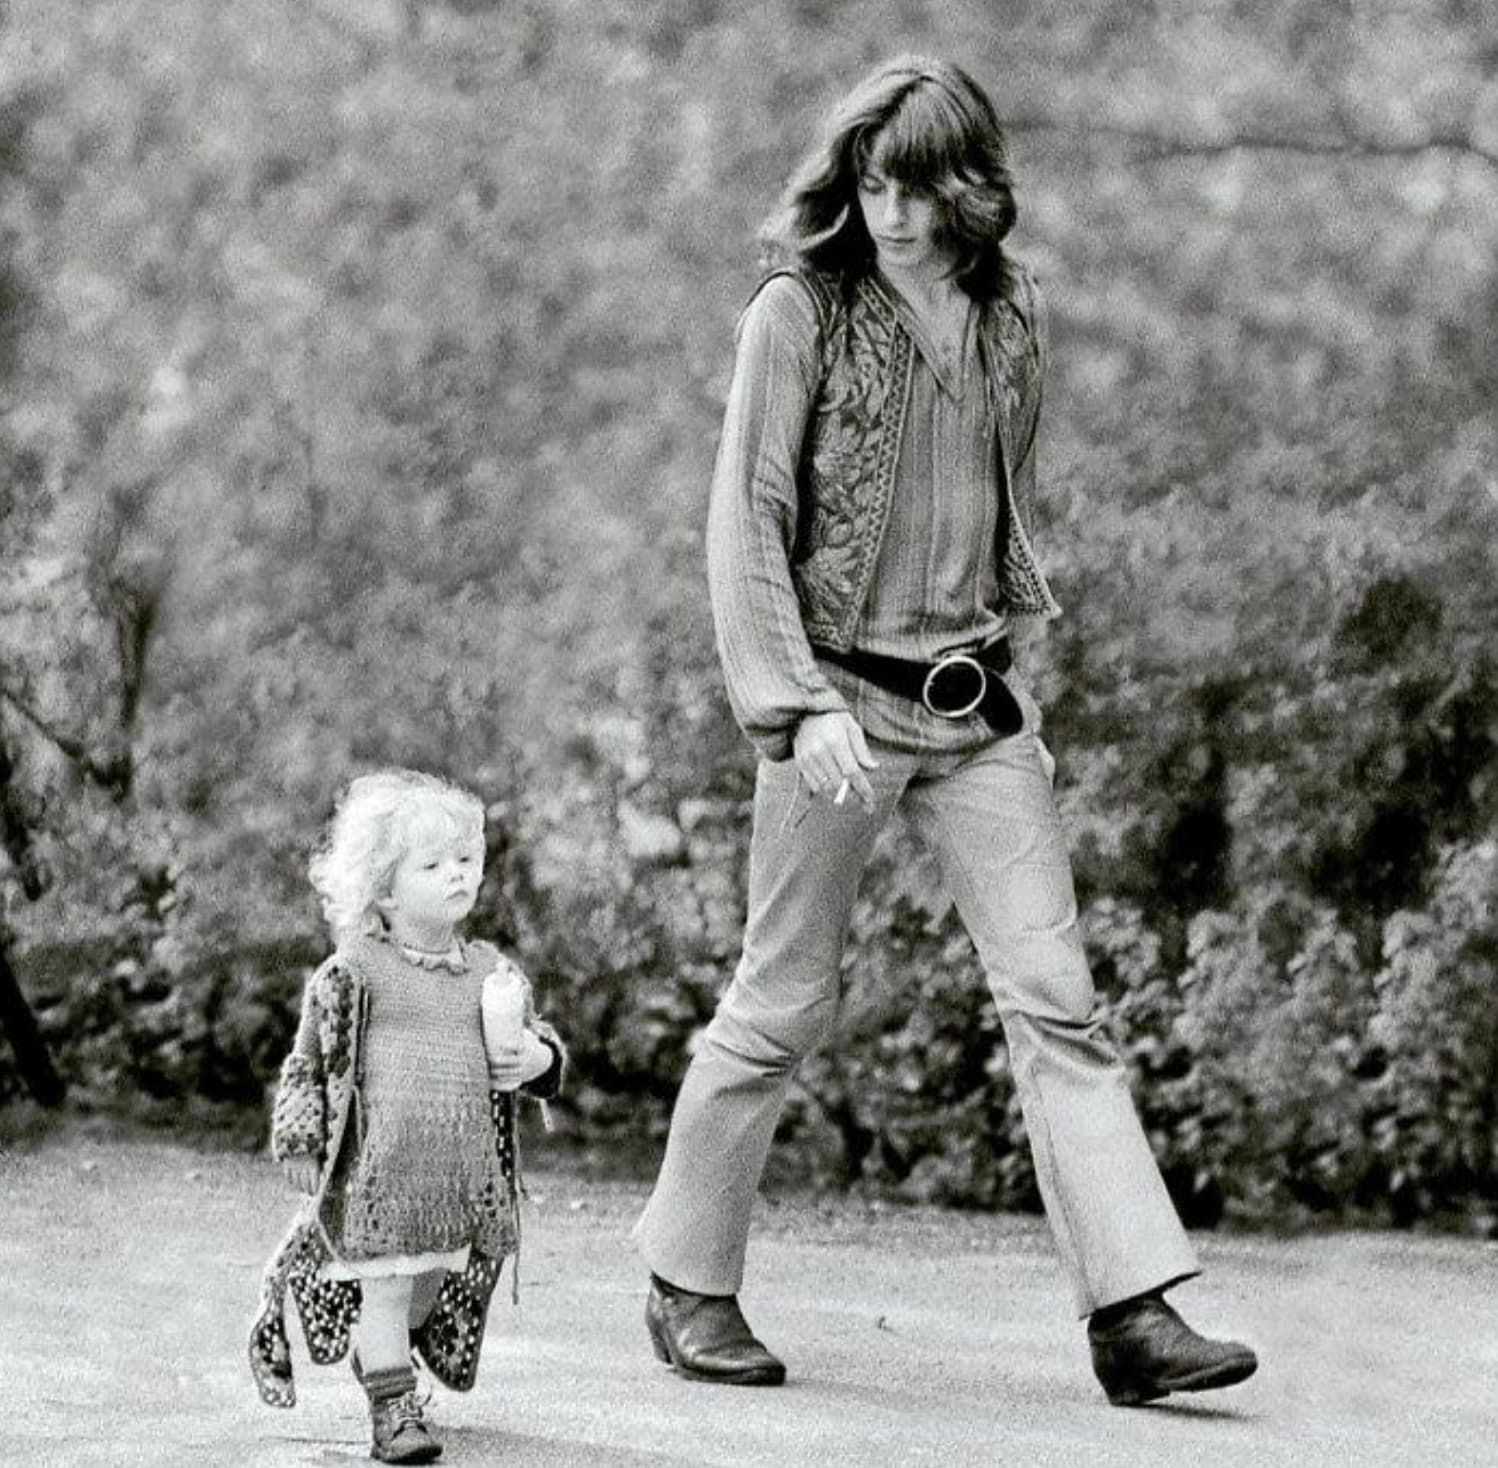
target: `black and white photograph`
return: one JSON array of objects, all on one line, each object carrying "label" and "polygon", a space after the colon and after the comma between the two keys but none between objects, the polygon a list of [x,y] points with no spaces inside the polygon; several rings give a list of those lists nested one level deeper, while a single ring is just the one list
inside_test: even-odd
[{"label": "black and white photograph", "polygon": [[0,1464],[34,1468],[337,1468],[366,1462],[550,1468],[1196,1468],[1478,1468],[1498,1441],[1498,8],[1467,0],[0,0]]}]

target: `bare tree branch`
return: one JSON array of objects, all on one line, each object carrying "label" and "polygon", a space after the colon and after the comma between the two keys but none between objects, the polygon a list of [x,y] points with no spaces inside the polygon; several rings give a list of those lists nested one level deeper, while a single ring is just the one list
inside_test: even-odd
[{"label": "bare tree branch", "polygon": [[126,735],[134,728],[145,683],[146,656],[159,608],[159,599],[150,592],[139,588],[122,587],[117,591],[114,621],[117,651],[121,672],[119,720],[122,733]]},{"label": "bare tree branch", "polygon": [[86,762],[88,755],[86,747],[82,742],[51,725],[31,704],[6,684],[0,682],[0,699],[7,703],[69,759],[77,763]]},{"label": "bare tree branch", "polygon": [[11,687],[0,681],[0,699],[16,711],[59,751],[76,766],[80,774],[111,794],[116,801],[123,800],[129,793],[133,774],[128,752],[119,752],[98,756],[81,740],[56,727]]},{"label": "bare tree branch", "polygon": [[[0,848],[10,860],[24,893],[29,900],[38,900],[50,885],[50,872],[38,856],[33,840],[34,813],[28,807],[14,780],[15,764],[4,727],[0,727]],[[4,927],[0,923],[0,947],[4,940]]]},{"label": "bare tree branch", "polygon": [[[66,1096],[66,1084],[60,1077],[10,957],[12,937],[0,915],[0,1032],[8,1037],[18,1071],[34,1098],[43,1106],[57,1107]],[[50,874],[38,856],[32,838],[32,816],[15,782],[15,766],[5,729],[0,728],[0,845],[12,863],[24,894],[31,901],[39,900],[50,884]]]},{"label": "bare tree branch", "polygon": [[0,940],[0,1029],[9,1039],[19,1073],[35,1100],[44,1107],[57,1108],[66,1097],[67,1087],[57,1070],[30,1006],[22,990],[4,942]]},{"label": "bare tree branch", "polygon": [[1464,133],[1437,132],[1422,140],[1402,144],[1358,136],[1295,137],[1265,133],[1242,133],[1223,140],[1183,138],[1121,124],[1063,120],[1034,116],[1007,119],[1003,125],[1011,133],[1042,132],[1075,133],[1113,137],[1139,145],[1137,155],[1143,161],[1164,161],[1173,159],[1216,157],[1246,151],[1293,153],[1298,155],[1353,158],[1409,158],[1436,152],[1451,152],[1475,158],[1498,170],[1498,151],[1480,146]]}]

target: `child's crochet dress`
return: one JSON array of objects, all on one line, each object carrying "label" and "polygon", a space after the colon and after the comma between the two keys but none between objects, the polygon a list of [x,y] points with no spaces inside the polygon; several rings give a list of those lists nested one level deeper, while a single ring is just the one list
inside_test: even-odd
[{"label": "child's crochet dress", "polygon": [[[412,1341],[439,1381],[465,1391],[475,1378],[490,1298],[504,1259],[519,1246],[514,1095],[490,1090],[479,1015],[483,976],[508,961],[486,943],[465,944],[457,964],[435,968],[409,959],[387,941],[365,937],[349,943],[323,965],[308,983],[296,1045],[284,1064],[272,1120],[272,1151],[278,1160],[307,1154],[323,1159],[318,1193],[305,1201],[265,1273],[250,1342],[250,1364],[263,1400],[286,1407],[296,1401],[283,1311],[288,1288],[296,1301],[310,1356],[322,1365],[345,1355],[361,1301],[359,1275],[448,1269],[436,1305]],[[558,1087],[563,1051],[554,1031],[529,1013],[528,1023],[558,1054],[551,1072],[527,1089],[550,1096]]]},{"label": "child's crochet dress", "polygon": [[323,1219],[333,1249],[355,1274],[380,1273],[417,1273],[434,1267],[464,1267],[469,1244],[497,1254],[504,1245],[505,1200],[489,1107],[489,1078],[480,1025],[481,974],[460,960],[457,968],[419,964],[387,944],[371,944],[361,963],[368,1003],[352,1129],[326,1192]]}]

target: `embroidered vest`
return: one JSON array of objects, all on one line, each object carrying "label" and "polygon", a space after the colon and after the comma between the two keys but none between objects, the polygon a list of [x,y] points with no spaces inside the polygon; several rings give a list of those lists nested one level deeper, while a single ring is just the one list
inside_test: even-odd
[{"label": "embroidered vest", "polygon": [[[790,569],[806,631],[812,643],[847,651],[870,584],[888,518],[904,428],[916,348],[884,286],[875,276],[863,276],[846,291],[837,276],[806,269],[789,271],[809,289],[817,306],[822,374],[797,473],[798,517]],[[1006,542],[998,548],[998,610],[1014,615],[1054,616],[1060,613],[1030,546],[1027,524],[1031,510],[1027,489],[1014,483],[1014,449],[1029,446],[1039,409],[1042,375],[1038,290],[1026,271],[1014,263],[1014,297],[995,300],[982,310],[979,333],[987,387],[996,416],[999,462],[995,469],[1008,497],[1007,513],[998,518]]]}]

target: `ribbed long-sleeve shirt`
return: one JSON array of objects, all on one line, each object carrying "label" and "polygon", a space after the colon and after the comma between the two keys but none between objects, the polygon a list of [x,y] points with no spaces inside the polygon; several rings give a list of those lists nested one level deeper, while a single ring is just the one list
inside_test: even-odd
[{"label": "ribbed long-sleeve shirt", "polygon": [[[731,704],[742,727],[764,757],[786,758],[799,721],[813,713],[847,709],[870,736],[921,752],[970,748],[993,737],[980,718],[947,722],[816,657],[803,626],[789,569],[797,508],[796,473],[822,370],[816,309],[808,289],[790,275],[772,278],[752,300],[739,325],[735,366],[714,476],[708,522],[708,567],[720,656]],[[908,407],[896,467],[894,495],[869,590],[854,629],[853,648],[924,662],[989,639],[1005,629],[998,599],[997,545],[1007,502],[994,413],[986,389],[975,306],[971,306],[960,350],[944,361],[918,318],[895,296],[901,320],[916,346]]]}]

